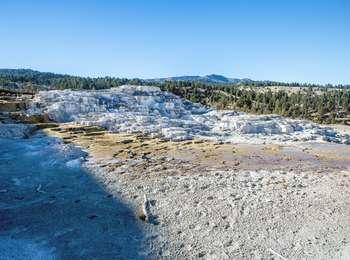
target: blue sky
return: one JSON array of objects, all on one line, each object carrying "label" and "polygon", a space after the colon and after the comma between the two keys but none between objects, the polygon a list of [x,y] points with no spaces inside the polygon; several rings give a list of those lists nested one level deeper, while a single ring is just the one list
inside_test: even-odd
[{"label": "blue sky", "polygon": [[216,1],[196,0],[159,0],[91,1],[87,0],[31,1],[1,0],[0,5],[0,68],[31,68],[36,70],[87,76],[98,76],[139,77],[146,78],[185,75],[202,75],[214,73],[240,78],[264,79],[293,82],[335,83],[350,83],[350,1],[344,0],[275,0],[220,0]]}]

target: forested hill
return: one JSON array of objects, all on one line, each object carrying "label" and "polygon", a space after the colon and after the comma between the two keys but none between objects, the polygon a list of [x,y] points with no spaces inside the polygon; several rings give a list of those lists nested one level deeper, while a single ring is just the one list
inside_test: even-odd
[{"label": "forested hill", "polygon": [[263,114],[268,114],[273,113],[294,118],[303,118],[322,123],[350,123],[350,85],[336,85],[338,86],[328,85],[323,86],[310,84],[286,83],[267,81],[242,81],[239,83],[205,83],[194,80],[166,80],[165,81],[104,77],[94,78],[74,76],[37,71],[25,69],[0,69],[0,88],[14,90],[20,90],[33,91],[51,89],[101,89],[115,87],[126,84],[145,85],[154,85],[188,99],[194,102],[199,102],[205,105],[221,109],[233,109],[252,113]]},{"label": "forested hill", "polygon": [[57,74],[48,72],[41,72],[33,70],[27,69],[0,69],[0,87],[11,89],[41,90],[50,89],[101,89],[114,87],[122,85],[128,83],[132,82],[142,84],[141,80],[132,80],[117,78],[106,77],[94,78],[74,76],[61,74]]},{"label": "forested hill", "polygon": [[113,87],[125,84],[150,84],[155,85],[164,84],[167,82],[174,82],[187,84],[196,82],[208,85],[215,85],[254,86],[258,87],[275,86],[302,87],[311,87],[315,88],[319,87],[334,88],[350,88],[350,85],[332,85],[330,84],[324,85],[301,83],[291,83],[271,81],[256,81],[248,79],[232,79],[219,75],[214,74],[201,77],[199,76],[190,76],[174,77],[154,79],[133,79],[109,77],[98,77],[94,78],[86,77],[74,76],[63,74],[59,74],[48,72],[41,72],[29,69],[0,69],[0,86],[5,87],[19,87],[36,88],[41,89],[41,88],[64,89],[68,88],[73,89],[100,89]]}]

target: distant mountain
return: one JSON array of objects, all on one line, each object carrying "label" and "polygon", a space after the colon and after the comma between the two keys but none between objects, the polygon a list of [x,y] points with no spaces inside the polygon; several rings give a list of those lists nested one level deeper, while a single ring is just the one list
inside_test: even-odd
[{"label": "distant mountain", "polygon": [[233,83],[233,84],[246,83],[253,82],[253,80],[249,79],[228,78],[224,76],[215,74],[209,74],[211,75],[199,76],[183,76],[171,77],[163,78],[147,79],[147,81],[154,82],[175,81],[198,81],[204,83],[226,84]]},{"label": "distant mountain", "polygon": [[212,74],[204,76],[180,76],[163,78],[145,79],[136,78],[132,79],[111,77],[96,77],[98,78],[89,77],[73,76],[65,74],[60,74],[48,72],[42,72],[29,69],[0,69],[0,88],[18,89],[23,88],[48,89],[65,89],[69,88],[74,89],[102,89],[114,87],[127,84],[136,85],[145,85],[160,84],[166,81],[185,81],[190,82],[197,81],[206,84],[225,84],[251,86],[259,87],[274,86],[303,87],[325,87],[329,88],[333,87],[340,88],[350,88],[350,85],[333,85],[329,84],[325,85],[301,83],[293,83],[279,82],[267,80],[253,80],[246,78],[241,79],[237,78],[230,78],[216,74]]}]

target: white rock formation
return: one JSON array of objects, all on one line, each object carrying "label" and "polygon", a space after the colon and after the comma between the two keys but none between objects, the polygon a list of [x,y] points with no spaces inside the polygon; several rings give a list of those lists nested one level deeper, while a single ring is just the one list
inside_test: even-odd
[{"label": "white rock formation", "polygon": [[341,133],[329,127],[325,127],[305,121],[288,119],[280,116],[272,115],[252,115],[230,111],[218,111],[209,109],[204,106],[183,99],[171,93],[162,91],[158,87],[142,86],[123,86],[106,90],[90,91],[75,91],[67,90],[43,91],[36,96],[29,110],[30,114],[45,113],[54,121],[61,122],[78,122],[84,125],[94,125],[103,127],[113,132],[129,132],[133,133],[140,132],[167,139],[176,140],[182,140],[196,138],[202,138],[233,142],[276,142],[299,141],[327,141],[350,144],[350,135],[346,133]]}]

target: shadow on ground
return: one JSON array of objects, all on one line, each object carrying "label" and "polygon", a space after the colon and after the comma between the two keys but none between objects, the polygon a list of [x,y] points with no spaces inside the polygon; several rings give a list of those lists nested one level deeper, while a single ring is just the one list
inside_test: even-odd
[{"label": "shadow on ground", "polygon": [[145,249],[143,243],[145,235],[139,222],[132,211],[117,198],[106,192],[87,171],[83,170],[79,167],[79,158],[82,154],[78,149],[69,148],[53,138],[38,134],[28,139],[21,139],[13,140],[0,138],[0,259],[144,259],[145,257],[140,253]]}]

